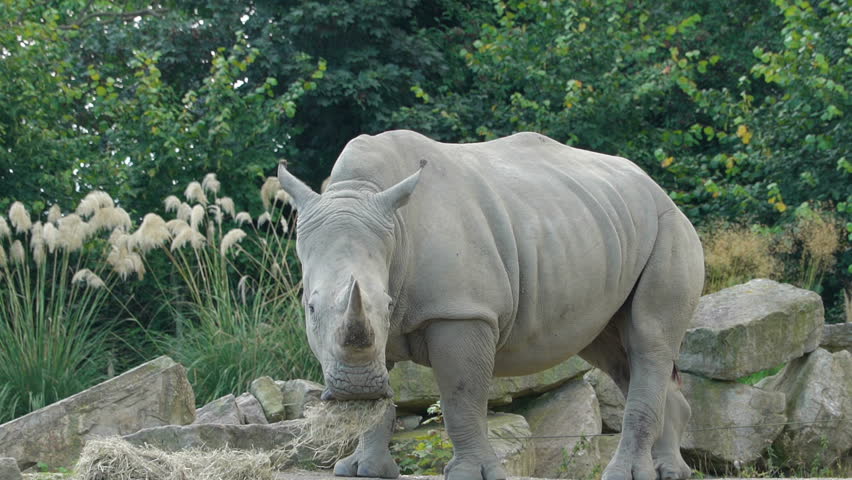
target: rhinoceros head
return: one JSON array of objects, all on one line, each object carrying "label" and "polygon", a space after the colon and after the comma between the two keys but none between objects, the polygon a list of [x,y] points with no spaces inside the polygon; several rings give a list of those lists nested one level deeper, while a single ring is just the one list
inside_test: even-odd
[{"label": "rhinoceros head", "polygon": [[278,177],[283,189],[289,194],[298,213],[297,228],[297,253],[302,264],[303,280],[303,301],[309,345],[322,365],[326,386],[322,399],[370,399],[392,396],[385,364],[385,350],[388,334],[392,299],[389,293],[389,267],[395,244],[394,233],[394,215],[396,210],[407,202],[417,183],[420,171],[386,190],[377,193],[354,189],[331,189],[320,196],[287,171],[284,163],[279,166]]}]

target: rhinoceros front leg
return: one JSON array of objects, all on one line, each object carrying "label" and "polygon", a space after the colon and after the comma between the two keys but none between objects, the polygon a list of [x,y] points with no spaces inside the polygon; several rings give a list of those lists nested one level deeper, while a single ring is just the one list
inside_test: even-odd
[{"label": "rhinoceros front leg", "polygon": [[469,320],[465,321],[435,321],[426,329],[426,337],[429,359],[440,390],[445,426],[454,446],[454,456],[445,469],[445,480],[501,480],[507,477],[487,439],[487,425],[486,418],[488,393],[493,371],[496,342],[495,334],[485,321]]},{"label": "rhinoceros front leg", "polygon": [[335,476],[394,478],[399,477],[399,468],[389,452],[389,443],[393,430],[393,425],[395,418],[395,406],[390,405],[379,423],[360,437],[358,445],[354,453],[348,457],[340,460],[335,464],[334,471]]}]

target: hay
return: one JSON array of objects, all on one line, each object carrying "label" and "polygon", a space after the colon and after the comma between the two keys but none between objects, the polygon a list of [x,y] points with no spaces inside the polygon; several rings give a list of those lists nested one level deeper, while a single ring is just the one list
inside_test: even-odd
[{"label": "hay", "polygon": [[315,466],[330,467],[353,450],[359,437],[381,421],[393,403],[389,398],[384,400],[330,401],[309,404],[305,410],[305,421],[301,424],[298,432],[290,442],[272,453],[273,465],[277,468],[284,468],[300,460],[310,460]]},{"label": "hay", "polygon": [[136,447],[118,437],[91,440],[87,443],[75,468],[74,480],[256,480],[272,480],[271,462],[267,455],[255,452],[232,450],[203,450],[195,449],[176,452],[166,452],[150,447]]},{"label": "hay", "polygon": [[329,401],[308,405],[305,410],[305,419],[295,424],[296,431],[291,441],[269,453],[234,450],[189,449],[176,452],[167,452],[148,446],[142,447],[134,446],[119,437],[97,439],[87,442],[75,469],[74,480],[271,480],[273,469],[282,469],[309,462],[316,466],[329,467],[353,450],[359,437],[382,420],[392,403],[392,399],[377,401]]}]

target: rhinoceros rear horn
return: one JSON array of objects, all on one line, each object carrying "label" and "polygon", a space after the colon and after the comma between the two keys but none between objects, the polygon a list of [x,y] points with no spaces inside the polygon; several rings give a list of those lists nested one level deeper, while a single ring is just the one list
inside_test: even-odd
[{"label": "rhinoceros rear horn", "polygon": [[421,166],[419,170],[410,176],[384,191],[377,194],[376,197],[380,204],[386,207],[391,213],[406,204],[418,183],[422,170],[426,163],[426,160],[421,160]]},{"label": "rhinoceros rear horn", "polygon": [[310,189],[307,185],[291,174],[286,168],[286,160],[281,160],[278,169],[278,179],[283,189],[291,198],[291,203],[297,210],[301,210],[305,205],[320,195]]}]

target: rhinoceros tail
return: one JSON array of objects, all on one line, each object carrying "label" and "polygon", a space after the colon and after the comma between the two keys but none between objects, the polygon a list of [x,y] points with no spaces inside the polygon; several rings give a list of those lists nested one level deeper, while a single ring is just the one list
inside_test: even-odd
[{"label": "rhinoceros tail", "polygon": [[679,370],[676,365],[677,364],[673,364],[672,376],[672,380],[676,382],[678,386],[678,387],[682,387],[683,383]]}]

